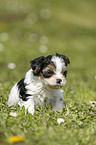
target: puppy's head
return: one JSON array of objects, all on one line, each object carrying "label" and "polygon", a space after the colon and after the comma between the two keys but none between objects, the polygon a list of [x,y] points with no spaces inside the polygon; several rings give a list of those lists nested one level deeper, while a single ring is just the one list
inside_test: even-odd
[{"label": "puppy's head", "polygon": [[56,55],[50,55],[46,57],[42,56],[31,61],[30,64],[31,62],[31,67],[35,76],[40,76],[45,85],[46,85],[53,89],[58,89],[65,85],[66,83],[67,70],[67,66],[70,62],[69,58],[67,56],[58,54],[57,52]]}]

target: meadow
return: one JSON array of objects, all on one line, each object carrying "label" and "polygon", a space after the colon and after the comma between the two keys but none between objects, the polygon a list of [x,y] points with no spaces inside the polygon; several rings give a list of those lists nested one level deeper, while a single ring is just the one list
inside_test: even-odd
[{"label": "meadow", "polygon": [[[94,0],[63,0],[48,0],[50,1],[45,0],[39,1],[41,0],[3,0],[0,4],[0,145],[9,145],[8,139],[13,136],[23,136],[25,141],[21,142],[17,141],[16,145],[17,144],[30,145],[52,145],[50,144],[59,145],[96,145],[96,1]],[[54,54],[56,52],[67,55],[70,59],[70,64],[68,67],[67,85],[63,87],[64,93],[64,98],[65,108],[63,112],[56,112],[52,110],[49,105],[46,109],[42,106],[38,108],[38,106],[36,107],[34,115],[28,114],[25,117],[25,111],[23,107],[20,111],[19,106],[9,108],[7,104],[9,92],[13,85],[22,78],[23,78],[25,74],[30,68],[30,60],[31,60],[42,55],[46,56],[50,54]],[[60,118],[64,119],[64,122],[58,124],[57,119]],[[13,111],[17,113],[16,118],[9,113]],[[14,140],[11,144],[15,144]]]}]

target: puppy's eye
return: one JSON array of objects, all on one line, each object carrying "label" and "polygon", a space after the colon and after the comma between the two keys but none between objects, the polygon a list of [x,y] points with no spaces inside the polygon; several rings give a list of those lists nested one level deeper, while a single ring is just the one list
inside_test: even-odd
[{"label": "puppy's eye", "polygon": [[46,72],[50,75],[52,75],[54,73],[51,71]]},{"label": "puppy's eye", "polygon": [[62,72],[62,73],[66,78],[67,74],[67,70],[63,71]]},{"label": "puppy's eye", "polygon": [[52,75],[55,73],[49,70],[45,72],[43,72],[43,76],[44,78],[48,78],[52,76]]}]

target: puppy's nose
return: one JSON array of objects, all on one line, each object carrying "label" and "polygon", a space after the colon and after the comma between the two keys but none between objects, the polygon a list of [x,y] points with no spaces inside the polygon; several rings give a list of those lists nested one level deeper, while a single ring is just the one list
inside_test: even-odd
[{"label": "puppy's nose", "polygon": [[62,79],[57,79],[56,82],[58,84],[60,84],[62,81]]}]

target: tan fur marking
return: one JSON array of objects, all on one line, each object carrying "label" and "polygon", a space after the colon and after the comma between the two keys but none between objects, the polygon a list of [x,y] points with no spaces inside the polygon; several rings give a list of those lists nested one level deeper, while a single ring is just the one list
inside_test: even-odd
[{"label": "tan fur marking", "polygon": [[49,70],[54,71],[55,69],[54,65],[49,64],[45,69],[42,70],[45,71]]}]

